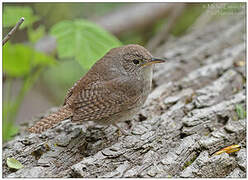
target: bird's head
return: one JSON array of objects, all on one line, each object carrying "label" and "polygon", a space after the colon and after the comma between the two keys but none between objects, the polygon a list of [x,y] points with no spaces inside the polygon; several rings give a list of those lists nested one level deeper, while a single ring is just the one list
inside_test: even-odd
[{"label": "bird's head", "polygon": [[164,58],[156,58],[152,56],[148,50],[141,46],[140,45],[130,44],[131,45],[126,45],[124,46],[112,49],[108,54],[111,54],[112,57],[111,58],[116,60],[114,61],[119,61],[120,65],[124,68],[126,72],[130,73],[134,73],[141,72],[148,68],[150,69],[153,64],[158,63],[163,63],[167,60]]}]

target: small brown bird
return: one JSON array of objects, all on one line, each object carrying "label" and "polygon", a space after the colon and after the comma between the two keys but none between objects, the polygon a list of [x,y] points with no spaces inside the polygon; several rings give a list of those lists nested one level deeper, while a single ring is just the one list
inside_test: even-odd
[{"label": "small brown bird", "polygon": [[72,122],[94,121],[100,124],[110,125],[111,124],[122,130],[120,131],[125,134],[125,132],[117,126],[117,123],[121,121],[130,120],[135,114],[139,112],[147,97],[151,89],[152,75],[152,64],[165,62],[165,59],[153,58],[152,56],[145,48],[139,45],[127,45],[125,46],[111,49],[107,54],[94,64],[87,74],[74,84],[74,85],[68,92],[65,99],[64,104],[58,111],[42,119],[29,129],[30,132],[39,133],[54,126],[56,124],[70,117]]}]

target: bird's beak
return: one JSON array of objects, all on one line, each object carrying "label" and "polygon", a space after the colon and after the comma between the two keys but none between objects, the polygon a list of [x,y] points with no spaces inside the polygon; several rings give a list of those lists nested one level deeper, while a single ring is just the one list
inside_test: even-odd
[{"label": "bird's beak", "polygon": [[144,66],[151,65],[157,63],[163,63],[167,61],[167,60],[165,57],[164,59],[152,57],[152,60],[144,63],[141,65]]}]

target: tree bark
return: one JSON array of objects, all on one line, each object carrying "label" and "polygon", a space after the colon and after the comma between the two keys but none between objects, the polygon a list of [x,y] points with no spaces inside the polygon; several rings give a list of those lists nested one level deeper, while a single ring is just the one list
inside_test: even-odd
[{"label": "tree bark", "polygon": [[[246,177],[246,120],[236,113],[236,105],[241,104],[245,110],[246,97],[245,92],[246,88],[245,57],[245,21],[240,16],[225,18],[221,18],[202,29],[195,30],[178,39],[169,41],[157,49],[156,55],[171,59],[166,64],[155,67],[153,80],[154,88],[141,111],[131,122],[130,136],[119,136],[116,128],[111,126],[107,127],[91,124],[74,124],[67,120],[53,128],[39,135],[29,134],[23,131],[12,140],[3,145],[3,177]],[[7,157],[13,157],[23,164],[25,168],[15,171],[7,167],[6,162]],[[212,155],[217,151],[223,148],[235,144],[241,145],[241,150],[231,154],[224,153],[219,155]],[[127,129],[125,122],[119,125]],[[37,121],[41,118],[36,116]]]}]

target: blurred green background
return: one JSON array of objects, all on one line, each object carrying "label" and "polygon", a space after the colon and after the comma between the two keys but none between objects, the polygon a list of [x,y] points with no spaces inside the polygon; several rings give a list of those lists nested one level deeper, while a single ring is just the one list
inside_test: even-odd
[{"label": "blurred green background", "polygon": [[[99,25],[100,20],[118,14],[125,14],[125,8],[136,6],[135,10],[139,12],[139,6],[146,3],[40,3],[3,3],[3,37],[8,33],[21,17],[25,18],[24,22],[15,34],[3,47],[3,135],[4,141],[8,140],[18,132],[18,124],[32,120],[32,117],[44,112],[52,107],[61,105],[68,89],[89,70],[89,68],[111,48],[127,44],[139,44],[146,47],[150,40],[164,28],[173,14],[173,10],[166,15],[160,17],[144,28],[130,27],[127,31],[120,33],[115,33],[109,32]],[[195,22],[197,18],[207,10],[210,3],[187,3],[184,7],[170,30],[170,37],[175,37],[182,36]],[[156,3],[159,5],[168,5],[171,3]],[[240,3],[233,5],[239,9]],[[150,3],[151,9],[155,3]],[[53,44],[56,38],[56,45]]]}]

